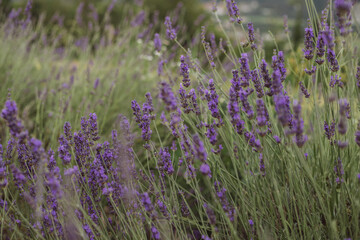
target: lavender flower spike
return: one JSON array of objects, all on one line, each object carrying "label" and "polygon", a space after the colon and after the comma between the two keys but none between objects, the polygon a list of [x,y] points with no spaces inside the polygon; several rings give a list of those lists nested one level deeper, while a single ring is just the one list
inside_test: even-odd
[{"label": "lavender flower spike", "polygon": [[171,40],[175,40],[176,38],[176,32],[174,28],[172,26],[171,20],[169,16],[167,16],[166,18],[165,16],[165,21],[166,31],[167,37]]},{"label": "lavender flower spike", "polygon": [[161,36],[157,33],[155,33],[154,38],[154,46],[156,51],[160,52],[161,50],[162,45],[160,37]]},{"label": "lavender flower spike", "polygon": [[188,64],[185,61],[185,57],[182,55],[181,54],[180,61],[181,61],[180,68],[180,73],[183,78],[183,86],[186,88],[190,86],[189,68]]}]

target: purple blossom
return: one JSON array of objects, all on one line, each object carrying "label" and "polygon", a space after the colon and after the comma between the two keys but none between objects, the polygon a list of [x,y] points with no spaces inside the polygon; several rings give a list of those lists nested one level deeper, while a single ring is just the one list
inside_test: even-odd
[{"label": "purple blossom", "polygon": [[216,217],[214,212],[208,204],[204,203],[203,206],[204,207],[210,223],[211,225],[215,225],[216,223]]},{"label": "purple blossom", "polygon": [[157,240],[162,239],[160,237],[160,233],[155,226],[152,226],[151,229],[152,237]]},{"label": "purple blossom", "polygon": [[341,88],[345,87],[344,86],[343,82],[341,81],[341,77],[336,74],[335,76],[331,76],[331,80],[329,84],[329,86],[333,88],[334,87],[337,85]]},{"label": "purple blossom", "polygon": [[335,135],[335,130],[336,124],[335,126],[335,121],[332,121],[330,125],[325,121],[324,122],[324,126],[325,136],[327,137],[331,144],[333,144],[333,140],[332,139]]},{"label": "purple blossom", "polygon": [[257,118],[256,116],[258,126],[261,127],[265,126],[267,121],[266,114],[266,110],[264,102],[262,99],[258,99],[256,100],[257,110]]},{"label": "purple blossom", "polygon": [[97,77],[94,83],[93,88],[96,90],[99,85],[100,81],[99,77],[98,79]]},{"label": "purple blossom", "polygon": [[210,168],[208,164],[204,163],[200,166],[199,170],[203,175],[207,175],[210,179],[212,177]]},{"label": "purple blossom", "polygon": [[226,5],[228,12],[229,15],[232,22],[235,21],[241,25],[242,19],[239,15],[239,9],[235,1],[236,0],[226,0]]},{"label": "purple blossom", "polygon": [[252,106],[249,104],[248,99],[248,94],[249,96],[248,92],[247,92],[243,90],[241,90],[239,94],[240,100],[243,106],[243,109],[246,113],[248,118],[251,119],[253,118],[254,114]]},{"label": "purple blossom", "polygon": [[180,68],[180,73],[183,78],[182,80],[183,82],[184,87],[186,88],[190,86],[189,68],[188,64],[185,61],[185,57],[182,55],[181,54],[180,61],[181,61]]},{"label": "purple blossom", "polygon": [[251,43],[251,47],[254,51],[255,49],[256,51],[257,47],[255,43],[254,30],[253,25],[250,21],[248,24],[248,32],[249,42]]},{"label": "purple blossom", "polygon": [[222,122],[222,121],[218,107],[218,99],[219,97],[216,91],[213,79],[209,79],[209,90],[206,90],[205,93],[206,99],[208,103],[208,107],[211,112],[211,115],[219,120],[219,123]]},{"label": "purple blossom", "polygon": [[195,154],[196,158],[200,160],[201,162],[205,163],[207,159],[207,153],[203,143],[198,135],[194,135],[193,138],[194,143],[193,147]]},{"label": "purple blossom", "polygon": [[318,62],[316,63],[320,65],[325,61],[321,58],[324,56],[326,50],[325,49],[325,42],[324,35],[323,31],[319,31],[319,32],[316,45],[316,51],[317,59],[314,61]]},{"label": "purple blossom", "polygon": [[334,3],[335,7],[335,11],[338,18],[338,22],[336,24],[337,27],[339,27],[341,36],[345,36],[348,35],[351,31],[351,13],[352,5],[353,5],[352,1],[346,0],[335,0]]},{"label": "purple blossom", "polygon": [[240,67],[240,71],[242,76],[240,80],[241,80],[241,85],[242,87],[246,87],[249,86],[250,79],[251,75],[251,71],[250,70],[248,56],[246,53],[242,53],[241,56],[240,60],[239,58]]},{"label": "purple blossom", "polygon": [[94,113],[91,113],[90,112],[88,121],[89,123],[89,131],[91,135],[93,141],[96,141],[100,139],[100,137],[98,135],[97,117],[98,116]]},{"label": "purple blossom", "polygon": [[255,135],[251,132],[245,132],[244,135],[246,141],[249,145],[250,146],[252,147],[253,151],[258,152],[262,152],[263,149],[261,143],[259,139],[256,139]]},{"label": "purple blossom", "polygon": [[261,81],[260,80],[258,74],[258,70],[255,70],[251,71],[251,74],[252,80],[254,84],[254,86],[256,90],[257,96],[258,98],[262,98],[264,96],[264,92]]},{"label": "purple blossom", "polygon": [[0,116],[6,120],[11,134],[13,138],[18,138],[23,129],[24,128],[21,122],[17,117],[18,111],[15,101],[7,100],[5,104],[5,108],[3,109]]},{"label": "purple blossom", "polygon": [[161,36],[157,33],[155,33],[154,38],[154,46],[156,51],[160,52],[161,50],[162,45],[160,37]]},{"label": "purple blossom", "polygon": [[230,89],[230,97],[227,108],[231,118],[231,122],[235,129],[238,134],[242,134],[243,132],[244,124],[245,124],[243,120],[242,121],[240,115],[239,111],[239,107],[237,99],[237,95],[234,89],[234,87],[233,85]]},{"label": "purple blossom", "polygon": [[267,68],[267,64],[265,60],[263,58],[259,66],[260,70],[260,74],[264,82],[264,87],[269,88],[271,88],[272,84],[271,82],[271,78],[269,74],[269,72]]},{"label": "purple blossom", "polygon": [[272,82],[271,91],[273,95],[276,95],[281,94],[283,87],[281,80],[281,75],[279,70],[277,69],[273,71],[272,77],[273,81]]},{"label": "purple blossom", "polygon": [[158,166],[159,170],[163,177],[164,176],[166,172],[169,176],[170,175],[174,172],[173,164],[172,166],[171,156],[169,152],[168,148],[160,148],[159,155]]},{"label": "purple blossom", "polygon": [[170,86],[167,82],[163,81],[160,84],[160,91],[159,95],[160,99],[162,99],[166,106],[165,106],[167,111],[175,111],[177,108],[177,104],[176,99],[172,90]]},{"label": "purple blossom", "polygon": [[281,94],[274,96],[275,107],[276,113],[277,111],[278,118],[283,127],[287,126],[291,127],[292,125],[292,115],[290,109],[290,100],[288,96],[281,93]]},{"label": "purple blossom", "polygon": [[343,182],[344,182],[343,177],[344,173],[342,161],[341,162],[340,156],[335,162],[334,170],[336,177],[336,183],[339,184]]},{"label": "purple blossom", "polygon": [[139,12],[135,17],[131,23],[132,28],[133,27],[137,26],[142,25],[145,19],[146,14],[144,10],[143,10]]},{"label": "purple blossom", "polygon": [[356,84],[360,89],[360,66],[357,67],[356,79],[357,81],[356,80]]},{"label": "purple blossom", "polygon": [[306,67],[304,70],[306,74],[311,75],[315,73],[317,68],[315,67],[317,66],[312,66],[312,67],[309,71]]},{"label": "purple blossom", "polygon": [[307,135],[304,135],[303,132],[304,125],[303,120],[301,117],[301,104],[296,100],[294,100],[293,108],[294,114],[294,120],[293,118],[294,126],[294,130],[293,130],[295,134],[294,140],[298,147],[300,148],[304,145],[307,140]]},{"label": "purple blossom", "polygon": [[170,40],[175,40],[176,38],[176,31],[172,26],[171,20],[169,16],[166,16],[165,19],[166,32],[167,36]]},{"label": "purple blossom", "polygon": [[305,98],[309,98],[310,96],[309,92],[308,91],[304,85],[302,81],[299,82],[300,88],[302,93],[304,94]]},{"label": "purple blossom", "polygon": [[273,136],[273,137],[278,144],[281,143],[281,138],[278,136],[277,135]]},{"label": "purple blossom", "polygon": [[310,26],[306,28],[305,29],[305,35],[304,42],[305,48],[303,49],[304,55],[304,56],[307,60],[311,60],[313,58],[314,54],[313,55],[314,49],[314,44],[313,40],[314,36],[313,30]]},{"label": "purple blossom", "polygon": [[266,175],[265,166],[265,165],[262,153],[260,153],[259,156],[259,160],[260,160],[259,164],[259,168],[262,176],[264,177]]},{"label": "purple blossom", "polygon": [[344,117],[350,118],[350,106],[347,100],[345,99],[341,99],[339,100],[339,104],[340,120],[338,126],[338,131],[341,135],[345,135],[347,130],[347,125],[346,118]]},{"label": "purple blossom", "polygon": [[217,181],[215,181],[214,185],[217,196],[219,199],[223,209],[225,212],[230,221],[233,222],[235,218],[235,208],[229,204],[226,194],[226,188],[222,187],[221,189],[220,183]]},{"label": "purple blossom", "polygon": [[70,163],[71,161],[71,149],[68,140],[63,136],[65,135],[61,135],[59,138],[59,142],[60,146],[58,148],[59,157],[63,162],[64,165],[66,165]]}]

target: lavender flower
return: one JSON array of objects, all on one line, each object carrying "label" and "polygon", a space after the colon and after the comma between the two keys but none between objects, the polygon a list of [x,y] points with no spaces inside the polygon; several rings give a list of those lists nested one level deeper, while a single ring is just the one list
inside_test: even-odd
[{"label": "lavender flower", "polygon": [[215,181],[214,185],[217,196],[219,199],[223,209],[230,220],[232,222],[234,221],[235,217],[235,211],[234,207],[229,204],[226,194],[226,188],[222,187],[221,189],[220,183],[217,181]]},{"label": "lavender flower", "polygon": [[356,80],[357,80],[356,84],[360,89],[360,66],[357,67]]},{"label": "lavender flower", "polygon": [[160,158],[159,158],[158,162],[159,170],[163,177],[164,177],[166,172],[169,176],[170,175],[174,172],[174,169],[172,165],[171,156],[169,152],[168,148],[160,148],[159,155]]},{"label": "lavender flower", "polygon": [[281,75],[279,70],[277,69],[273,72],[272,76],[273,82],[272,80],[271,91],[273,95],[276,95],[281,94],[283,87],[281,80]]},{"label": "lavender flower", "polygon": [[89,131],[92,137],[92,140],[95,141],[99,140],[101,138],[98,135],[97,118],[96,114],[95,113],[91,113],[90,112],[88,121],[89,123]]},{"label": "lavender flower", "polygon": [[137,26],[142,25],[145,19],[145,17],[146,15],[144,10],[141,11],[136,15],[134,19],[131,23],[132,28],[133,27]]},{"label": "lavender flower", "polygon": [[312,66],[312,67],[309,71],[306,67],[304,70],[306,74],[311,75],[315,73],[316,71],[316,66]]},{"label": "lavender flower", "polygon": [[265,126],[267,121],[266,114],[266,109],[264,103],[262,99],[258,99],[256,100],[257,110],[257,123],[259,127],[261,127]]},{"label": "lavender flower", "polygon": [[302,81],[299,82],[299,83],[301,91],[305,96],[305,98],[309,98],[310,96],[309,92],[307,90]]},{"label": "lavender flower", "polygon": [[177,104],[176,99],[169,84],[163,81],[163,82],[160,83],[160,91],[159,95],[160,99],[162,99],[166,106],[166,110],[169,111],[173,111],[177,109]]},{"label": "lavender flower", "polygon": [[341,77],[337,75],[334,76],[336,77],[332,76],[331,75],[331,80],[329,84],[329,86],[333,88],[334,87],[337,85],[341,88],[343,88],[344,85],[342,81],[341,82]]},{"label": "lavender flower", "polygon": [[344,182],[343,176],[344,174],[343,165],[341,160],[340,157],[335,161],[334,171],[336,176],[336,183],[339,184]]},{"label": "lavender flower", "polygon": [[284,15],[283,20],[284,32],[287,34],[289,32],[288,25],[288,16],[286,15]]},{"label": "lavender flower", "polygon": [[248,24],[248,32],[249,42],[251,43],[251,47],[254,51],[255,50],[257,49],[257,45],[255,43],[254,30],[253,25],[250,21]]},{"label": "lavender flower", "polygon": [[171,20],[169,16],[167,16],[166,18],[165,16],[165,21],[166,31],[167,37],[171,40],[175,40],[176,38],[176,32],[174,28],[172,26]]},{"label": "lavender flower", "polygon": [[232,22],[235,21],[241,25],[242,19],[239,15],[239,9],[235,1],[236,0],[226,0],[226,5],[228,12],[229,15]]},{"label": "lavender flower", "polygon": [[71,152],[70,154],[71,149],[68,140],[63,136],[65,135],[61,135],[59,138],[59,142],[60,146],[58,148],[59,158],[62,159],[62,160],[65,166],[71,162]]},{"label": "lavender flower", "polygon": [[290,101],[288,96],[281,93],[281,94],[274,96],[275,107],[276,113],[277,111],[278,118],[283,127],[288,126],[290,126],[291,128],[292,122],[292,115],[290,109]]},{"label": "lavender flower", "polygon": [[262,176],[264,177],[266,175],[265,166],[265,165],[262,153],[260,153],[259,156],[259,161],[260,159],[259,165],[260,171]]},{"label": "lavender flower", "polygon": [[305,27],[305,35],[304,42],[305,48],[303,49],[304,55],[304,56],[307,60],[311,60],[313,58],[314,46],[313,38],[314,38],[313,30],[309,25],[306,29]]},{"label": "lavender flower", "polygon": [[193,138],[194,143],[193,147],[195,154],[196,158],[200,160],[201,162],[205,163],[207,159],[207,153],[203,143],[198,135],[194,135]]},{"label": "lavender flower", "polygon": [[21,122],[17,117],[18,111],[15,101],[8,100],[5,104],[5,108],[3,109],[0,116],[6,120],[11,134],[13,138],[17,138],[19,136],[23,129],[24,128]]},{"label": "lavender flower", "polygon": [[340,120],[338,126],[338,131],[341,135],[345,135],[347,130],[347,123],[345,117],[351,118],[350,117],[350,106],[347,100],[345,99],[341,99],[339,100],[339,104]]},{"label": "lavender flower", "polygon": [[203,205],[204,209],[205,208],[207,216],[208,216],[209,221],[211,225],[215,225],[216,223],[216,217],[214,212],[205,202]]},{"label": "lavender flower", "polygon": [[324,122],[324,126],[325,136],[327,137],[331,144],[333,144],[333,142],[332,138],[334,137],[335,133],[335,121],[332,121],[330,125],[325,121]]},{"label": "lavender flower", "polygon": [[301,117],[301,104],[296,100],[294,100],[293,108],[294,112],[294,120],[293,120],[295,128],[294,129],[295,136],[294,140],[298,147],[300,148],[304,145],[307,140],[307,135],[303,135],[303,130],[304,126],[303,124],[303,120]]},{"label": "lavender flower", "polygon": [[246,113],[248,118],[251,119],[253,118],[254,114],[252,106],[249,104],[248,99],[248,95],[249,95],[246,91],[242,90],[241,89],[239,96],[243,106],[243,109]]},{"label": "lavender flower", "polygon": [[278,144],[281,143],[281,138],[278,136],[277,135],[273,136],[273,137]]},{"label": "lavender flower", "polygon": [[190,86],[189,70],[189,66],[188,65],[185,61],[185,57],[182,55],[181,54],[180,61],[181,61],[180,68],[180,73],[183,78],[183,84],[185,88],[186,86],[186,88]]},{"label": "lavender flower", "polygon": [[240,71],[242,76],[241,79],[241,86],[245,87],[249,86],[250,78],[250,74],[251,74],[249,65],[248,61],[248,55],[246,53],[242,53],[241,56],[240,60],[239,58],[240,67]]},{"label": "lavender flower", "polygon": [[244,122],[240,117],[239,108],[237,99],[237,95],[233,87],[233,85],[230,89],[230,99],[228,103],[228,111],[231,117],[231,122],[236,130],[236,131],[238,134],[242,134],[244,126]]},{"label": "lavender flower", "polygon": [[264,83],[264,87],[269,88],[271,88],[272,84],[271,82],[271,78],[269,74],[269,72],[267,68],[267,64],[265,60],[263,58],[259,66],[260,70],[260,74],[263,79]]},{"label": "lavender flower", "polygon": [[336,23],[337,27],[339,27],[341,36],[345,36],[348,35],[351,31],[351,9],[353,4],[351,1],[347,0],[335,0],[334,2],[336,14],[338,18],[338,22]]},{"label": "lavender flower", "polygon": [[160,52],[161,50],[162,45],[160,37],[161,36],[157,33],[155,33],[154,38],[154,46],[156,51]]},{"label": "lavender flower", "polygon": [[94,83],[93,88],[96,90],[99,85],[100,81],[99,77],[98,79],[97,77]]},{"label": "lavender flower", "polygon": [[206,99],[208,103],[208,107],[211,112],[211,115],[219,120],[219,123],[222,122],[222,121],[218,107],[218,99],[219,97],[216,91],[213,79],[209,79],[209,90],[206,90],[205,93]]},{"label": "lavender flower", "polygon": [[324,35],[323,31],[319,31],[319,32],[316,45],[316,51],[317,59],[314,61],[318,62],[316,63],[320,65],[325,61],[321,58],[325,55],[325,42]]},{"label": "lavender flower", "polygon": [[264,96],[264,92],[261,81],[260,80],[258,74],[258,70],[255,70],[251,71],[251,74],[252,80],[254,84],[254,86],[256,90],[257,96],[258,98],[262,98]]}]

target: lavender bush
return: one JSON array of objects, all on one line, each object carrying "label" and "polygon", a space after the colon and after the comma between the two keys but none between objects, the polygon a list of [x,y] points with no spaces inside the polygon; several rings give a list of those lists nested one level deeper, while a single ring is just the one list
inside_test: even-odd
[{"label": "lavender bush", "polygon": [[[1,113],[4,138],[0,147],[0,211],[1,221],[0,238],[79,239],[290,239],[356,239],[360,237],[359,187],[360,181],[360,123],[358,110],[360,73],[357,28],[351,22],[353,2],[345,0],[336,0],[328,5],[319,16],[311,1],[306,0],[310,18],[304,31],[304,45],[297,49],[274,49],[273,56],[265,56],[261,36],[255,32],[256,25],[243,19],[235,0],[227,0],[223,3],[230,15],[221,22],[214,7],[214,15],[226,37],[226,41],[218,39],[203,27],[198,42],[203,47],[198,56],[190,48],[186,49],[180,31],[171,16],[165,18],[161,32],[153,33],[147,27],[148,46],[157,58],[158,69],[152,69],[158,79],[158,86],[126,103],[132,114],[128,117],[117,115],[111,136],[100,136],[104,126],[100,117],[119,107],[110,102],[104,105],[107,109],[88,108],[98,110],[82,117],[72,112],[79,119],[75,125],[66,120],[55,124],[63,132],[47,145],[42,142],[48,133],[38,125],[40,134],[29,132],[13,98],[18,98],[14,87],[10,94],[4,94],[5,103]],[[234,31],[242,31],[241,39],[232,39],[223,21],[232,24]],[[146,12],[140,12],[130,23],[135,27],[145,20]],[[95,91],[104,81],[96,79],[93,85]],[[69,104],[75,104],[81,101],[72,100]],[[290,34],[287,26],[284,34]],[[75,84],[70,77],[69,85]]]}]

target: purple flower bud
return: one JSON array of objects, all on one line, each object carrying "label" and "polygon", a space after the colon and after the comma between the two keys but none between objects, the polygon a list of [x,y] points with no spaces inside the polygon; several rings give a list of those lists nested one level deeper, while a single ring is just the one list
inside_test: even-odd
[{"label": "purple flower bud", "polygon": [[160,37],[161,36],[157,33],[155,33],[154,40],[154,46],[156,51],[160,52],[161,50],[162,45]]},{"label": "purple flower bud", "polygon": [[295,128],[294,127],[294,131],[295,135],[294,140],[298,147],[300,148],[304,145],[307,140],[307,135],[303,135],[303,130],[304,126],[303,124],[303,120],[301,117],[301,104],[296,100],[294,100],[293,108],[294,112],[294,120],[293,120]]},{"label": "purple flower bud", "polygon": [[310,96],[309,92],[307,90],[302,81],[299,82],[299,83],[301,91],[305,96],[305,98],[309,98]]},{"label": "purple flower bud", "polygon": [[13,138],[17,138],[20,134],[24,128],[21,122],[17,117],[18,111],[15,101],[8,100],[5,104],[5,108],[3,109],[0,116],[6,120],[11,134]]},{"label": "purple flower bud", "polygon": [[159,170],[163,177],[164,177],[166,172],[169,176],[170,175],[174,172],[174,169],[172,165],[171,156],[168,150],[168,148],[160,148],[159,155],[158,166]]},{"label": "purple flower bud", "polygon": [[329,84],[329,86],[333,88],[334,87],[337,85],[341,88],[343,88],[344,85],[342,81],[341,82],[341,77],[339,77],[336,73],[335,77],[333,76],[331,76],[331,80]]},{"label": "purple flower bud", "polygon": [[277,135],[273,136],[273,137],[278,144],[281,143],[281,138],[278,136]]},{"label": "purple flower bud", "polygon": [[351,1],[347,0],[335,0],[334,3],[335,7],[335,11],[338,18],[338,22],[336,23],[337,27],[339,27],[341,36],[345,36],[347,35],[352,31],[351,28],[351,9],[353,4]]},{"label": "purple flower bud", "polygon": [[96,90],[99,85],[100,81],[99,77],[98,79],[97,77],[96,80],[95,80],[93,88]]},{"label": "purple flower bud", "polygon": [[257,96],[258,98],[262,98],[264,96],[264,92],[261,81],[260,80],[258,74],[258,70],[255,70],[251,71],[251,74],[252,80],[254,84],[255,90],[256,88]]},{"label": "purple flower bud", "polygon": [[251,47],[254,51],[255,49],[256,51],[257,47],[255,43],[254,30],[253,25],[250,21],[248,24],[248,32],[249,42],[251,43]]},{"label": "purple flower bud", "polygon": [[303,49],[304,55],[304,56],[307,60],[311,60],[313,58],[314,46],[313,37],[314,39],[313,29],[311,27],[307,27],[306,29],[305,27],[305,35],[304,42],[305,48]]},{"label": "purple flower bud", "polygon": [[335,161],[334,171],[336,176],[336,183],[339,184],[343,182],[344,182],[343,177],[342,177],[344,174],[343,165],[341,160],[340,157]]},{"label": "purple flower bud", "polygon": [[166,106],[166,110],[169,111],[175,111],[177,108],[177,104],[176,99],[172,90],[170,86],[167,82],[163,81],[160,84],[160,91],[159,95],[160,99],[162,99]]},{"label": "purple flower bud", "polygon": [[200,167],[199,171],[203,174],[206,175],[208,175],[209,178],[213,177],[211,175],[211,171],[209,165],[208,165],[205,163],[203,163]]},{"label": "purple flower bud", "polygon": [[169,16],[167,16],[166,18],[165,16],[165,21],[166,31],[167,37],[171,40],[175,40],[176,38],[176,32],[174,28],[173,29],[172,24]]},{"label": "purple flower bud", "polygon": [[181,54],[180,61],[181,61],[180,68],[180,73],[183,78],[183,84],[185,88],[186,86],[186,88],[190,86],[189,70],[189,66],[188,65],[185,61],[185,57],[182,55]]},{"label": "purple flower bud", "polygon": [[136,15],[134,19],[131,23],[132,28],[133,27],[137,26],[142,25],[143,21],[144,23],[146,13],[145,13],[144,9],[143,11],[141,11]]}]

